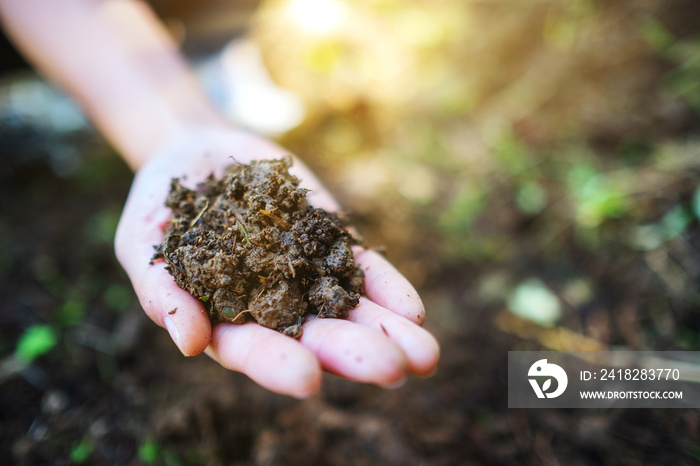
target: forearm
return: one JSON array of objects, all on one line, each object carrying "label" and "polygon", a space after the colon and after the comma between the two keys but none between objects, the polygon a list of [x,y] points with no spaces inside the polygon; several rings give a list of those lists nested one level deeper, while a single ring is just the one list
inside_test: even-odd
[{"label": "forearm", "polygon": [[0,0],[0,15],[5,29],[18,47],[37,68],[78,100],[97,126],[123,156],[132,168],[137,169],[150,157],[160,152],[168,141],[187,127],[225,124],[201,92],[182,57],[148,6],[137,0]]}]

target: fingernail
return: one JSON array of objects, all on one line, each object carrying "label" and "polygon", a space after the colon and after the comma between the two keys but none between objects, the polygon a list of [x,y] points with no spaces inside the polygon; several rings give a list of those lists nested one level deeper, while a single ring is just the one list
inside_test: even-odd
[{"label": "fingernail", "polygon": [[316,394],[315,390],[314,392],[302,392],[298,393],[290,394],[290,396],[298,400],[305,400],[311,397]]},{"label": "fingernail", "polygon": [[178,330],[174,323],[170,317],[165,317],[164,322],[165,326],[172,339],[176,345],[183,355],[190,356],[185,352],[183,351],[180,345],[180,335]]},{"label": "fingernail", "polygon": [[437,373],[438,369],[436,366],[435,368],[428,373],[424,374],[418,374],[419,377],[424,378],[428,378],[432,377]]},{"label": "fingernail", "polygon": [[382,385],[381,386],[382,388],[389,389],[397,389],[401,387],[406,383],[407,378],[408,377],[404,376],[396,382],[390,384]]}]

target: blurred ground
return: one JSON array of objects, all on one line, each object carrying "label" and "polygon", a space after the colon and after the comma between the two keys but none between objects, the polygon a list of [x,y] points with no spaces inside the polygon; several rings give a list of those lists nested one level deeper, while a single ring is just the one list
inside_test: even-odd
[{"label": "blurred ground", "polygon": [[548,349],[700,349],[700,221],[700,9],[694,1],[400,1],[388,0],[329,1],[265,2],[252,33],[275,80],[304,99],[305,122],[279,139],[309,163],[348,209],[371,243],[386,246],[387,256],[418,286],[429,310],[427,326],[441,341],[443,356],[438,373],[430,379],[412,379],[393,392],[327,377],[324,392],[310,400],[296,401],[267,393],[239,374],[227,373],[205,357],[184,360],[162,331],[144,317],[112,252],[112,235],[132,177],[127,168],[89,129],[67,101],[33,79],[9,78],[0,87],[0,359],[0,464],[8,464],[477,464],[614,465],[693,464],[700,462],[700,415],[697,410],[507,410],[506,351]]}]

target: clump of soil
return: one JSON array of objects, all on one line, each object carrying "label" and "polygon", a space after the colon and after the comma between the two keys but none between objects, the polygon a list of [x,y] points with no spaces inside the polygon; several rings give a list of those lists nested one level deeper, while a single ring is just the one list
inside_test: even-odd
[{"label": "clump of soil", "polygon": [[364,273],[354,262],[351,246],[358,242],[345,228],[347,223],[337,215],[310,206],[306,199],[307,190],[298,187],[300,180],[288,173],[291,157],[278,160],[264,160],[231,165],[223,178],[217,179],[212,175],[192,191],[173,178],[166,204],[172,211],[172,217],[154,259],[165,259],[167,269],[179,286],[204,303],[212,323],[223,322],[242,323],[251,318],[260,324],[296,338],[302,335],[301,325],[309,312],[321,317],[347,318],[348,311],[357,306],[364,284]]}]

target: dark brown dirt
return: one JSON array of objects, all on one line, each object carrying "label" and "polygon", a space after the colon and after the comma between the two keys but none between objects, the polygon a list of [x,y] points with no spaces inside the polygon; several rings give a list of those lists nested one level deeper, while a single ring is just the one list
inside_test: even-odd
[{"label": "dark brown dirt", "polygon": [[[640,350],[700,350],[700,222],[695,216],[685,232],[654,251],[631,249],[626,241],[630,228],[658,221],[672,204],[691,207],[700,179],[696,142],[700,133],[700,109],[665,105],[669,91],[661,80],[676,63],[645,52],[637,34],[651,4],[664,11],[661,20],[677,38],[697,35],[700,22],[691,1],[617,2],[585,2],[604,23],[591,36],[580,34],[570,53],[542,45],[542,24],[561,19],[562,8],[574,14],[564,25],[586,28],[591,16],[580,16],[581,1],[546,6],[541,2],[462,2],[475,7],[474,24],[489,24],[469,48],[467,40],[441,59],[442,49],[427,48],[423,65],[456,72],[454,81],[488,83],[480,107],[494,109],[504,123],[501,89],[519,89],[524,75],[536,91],[551,87],[548,102],[515,125],[530,154],[539,154],[525,172],[484,174],[478,185],[493,194],[479,221],[454,236],[472,255],[444,254],[449,240],[442,231],[442,201],[413,207],[397,189],[360,197],[333,180],[347,178],[346,157],[359,167],[364,152],[391,169],[439,165],[438,201],[449,194],[450,186],[466,184],[453,160],[471,155],[471,128],[485,117],[473,113],[449,117],[427,111],[400,114],[363,96],[357,105],[318,114],[281,144],[305,156],[305,162],[330,185],[372,243],[388,245],[387,256],[416,285],[428,311],[427,328],[440,340],[442,352],[438,373],[427,379],[411,377],[399,390],[386,390],[325,375],[321,393],[307,400],[296,400],[270,393],[240,373],[225,370],[206,356],[183,359],[167,332],[148,320],[113,254],[113,234],[134,174],[90,132],[55,133],[33,120],[42,110],[55,121],[56,113],[38,103],[36,89],[11,82],[0,87],[0,251],[0,465],[298,465],[525,465],[628,466],[700,464],[700,412],[696,409],[508,409],[507,351],[547,349],[541,333],[520,333],[500,325],[506,292],[522,277],[538,277],[564,300],[563,328],[613,347]],[[588,237],[572,225],[572,210],[556,186],[559,164],[577,164],[567,144],[551,146],[562,130],[570,136],[566,115],[579,115],[597,148],[590,155],[596,166],[635,170],[662,156],[662,164],[639,173],[631,196],[636,217],[610,219]],[[512,205],[513,184],[534,172],[541,169],[552,205],[539,215],[523,217]],[[56,347],[27,366],[16,367],[15,347],[33,325],[49,325],[59,337]],[[537,84],[526,71],[534,66],[553,71],[561,58],[573,71],[553,87],[548,79]],[[366,144],[337,153],[337,129],[348,122]],[[572,300],[572,283],[588,283],[592,294]],[[675,147],[688,162],[677,168],[666,165]],[[411,119],[422,122],[419,145],[410,138]],[[501,55],[494,42],[517,42],[510,55]],[[31,91],[29,104],[21,108],[21,90]],[[449,139],[437,139],[436,127],[449,131]],[[468,162],[482,177],[479,162]]]},{"label": "dark brown dirt", "polygon": [[[683,283],[683,292],[670,296],[644,260],[628,261],[617,248],[593,254],[574,245],[559,248],[560,255],[524,254],[505,265],[463,263],[459,266],[445,267],[419,290],[429,312],[428,329],[436,335],[443,349],[438,373],[429,379],[411,378],[400,390],[386,390],[326,376],[322,392],[308,400],[294,400],[265,391],[242,374],[227,371],[205,356],[183,359],[167,333],[148,320],[113,255],[113,233],[133,176],[123,162],[88,135],[78,133],[73,140],[52,138],[20,125],[0,125],[4,154],[0,159],[0,196],[11,201],[0,203],[0,397],[0,464],[176,465],[227,464],[256,466],[310,464],[356,465],[385,464],[478,465],[602,465],[697,464],[700,457],[700,415],[696,409],[514,410],[507,408],[507,353],[513,350],[543,350],[539,342],[506,333],[492,323],[501,306],[498,302],[485,303],[476,279],[501,266],[557,278],[571,268],[602,285],[595,302],[579,311],[582,318],[610,313],[602,326],[611,328],[613,342],[635,347],[621,335],[642,334],[644,349],[679,349],[658,332],[641,333],[638,326],[649,321],[643,304],[672,299],[675,312],[669,315],[674,328],[700,328],[697,306],[697,275]],[[50,323],[60,335],[60,344],[19,372],[8,371],[18,339],[30,325]],[[84,162],[70,177],[57,175],[45,147],[75,147]],[[700,224],[696,223],[687,238],[688,249],[676,255],[700,264]],[[420,251],[391,248],[390,260],[412,255],[424,261],[431,258]],[[80,319],[69,319],[66,311],[82,302],[85,312]],[[636,320],[624,320],[623,310],[643,309]],[[511,240],[531,252],[522,235],[512,235]]]},{"label": "dark brown dirt", "polygon": [[194,190],[184,187],[178,179],[173,179],[166,205],[172,210],[173,215],[154,260],[165,259],[166,268],[179,286],[204,302],[212,322],[243,323],[250,317],[262,325],[296,338],[302,335],[301,325],[309,312],[321,317],[346,318],[349,310],[357,306],[364,283],[364,274],[354,261],[351,246],[357,242],[345,228],[345,221],[337,215],[310,206],[306,199],[307,190],[299,187],[300,180],[288,173],[292,158],[230,165],[222,179],[211,176]]}]

